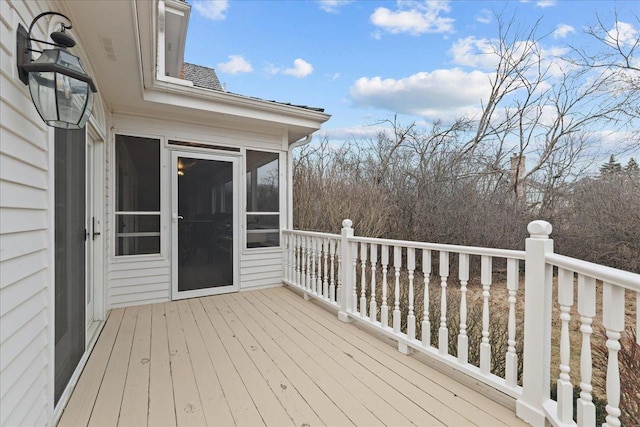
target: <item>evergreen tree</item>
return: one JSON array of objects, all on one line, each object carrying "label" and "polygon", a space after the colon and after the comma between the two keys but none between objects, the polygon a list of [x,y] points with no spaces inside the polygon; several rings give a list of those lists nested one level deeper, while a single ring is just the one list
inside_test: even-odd
[{"label": "evergreen tree", "polygon": [[616,161],[615,157],[612,153],[608,162],[603,164],[600,169],[601,175],[602,176],[610,175],[618,173],[622,171],[622,167],[620,163]]},{"label": "evergreen tree", "polygon": [[640,168],[636,160],[632,157],[631,157],[627,164],[625,168],[625,171],[630,175],[638,175],[640,172]]}]

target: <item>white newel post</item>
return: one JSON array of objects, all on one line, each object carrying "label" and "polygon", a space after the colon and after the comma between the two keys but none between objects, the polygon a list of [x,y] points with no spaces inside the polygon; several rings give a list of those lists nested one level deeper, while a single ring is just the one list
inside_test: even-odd
[{"label": "white newel post", "polygon": [[548,239],[553,227],[548,222],[538,220],[530,223],[527,228],[530,235],[525,244],[525,302],[524,325],[523,376],[523,385],[522,398],[516,402],[516,415],[533,426],[543,426],[548,424],[544,413],[543,404],[549,399],[550,391],[550,361],[552,290],[552,268],[547,266],[545,260],[546,254],[553,253],[553,240]]},{"label": "white newel post", "polygon": [[351,253],[351,245],[348,240],[355,235],[352,226],[352,221],[346,218],[342,223],[340,251],[341,249],[341,259],[342,267],[340,270],[341,281],[338,318],[344,322],[350,322],[353,320],[348,316],[347,312],[352,303],[352,294],[355,288],[353,270],[351,267],[353,261],[352,257],[356,255]]}]

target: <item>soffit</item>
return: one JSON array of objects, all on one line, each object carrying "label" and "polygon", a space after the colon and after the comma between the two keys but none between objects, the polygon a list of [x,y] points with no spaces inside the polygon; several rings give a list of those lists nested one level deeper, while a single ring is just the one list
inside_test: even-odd
[{"label": "soffit", "polygon": [[91,1],[67,1],[67,6],[77,40],[84,50],[89,61],[88,68],[92,72],[101,94],[111,112],[143,116],[149,116],[187,122],[219,123],[225,126],[241,128],[252,127],[264,127],[281,130],[287,134],[290,143],[318,129],[330,116],[320,112],[223,92],[214,91],[157,80],[155,76],[157,1],[123,1],[95,0]]}]

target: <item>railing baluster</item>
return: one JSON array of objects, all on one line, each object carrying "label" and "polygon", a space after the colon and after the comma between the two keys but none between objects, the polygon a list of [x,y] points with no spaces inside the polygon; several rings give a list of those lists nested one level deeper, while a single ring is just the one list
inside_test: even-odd
[{"label": "railing baluster", "polygon": [[329,293],[329,297],[330,301],[334,302],[336,301],[335,274],[335,266],[336,242],[330,238],[328,241],[329,248],[330,270]]},{"label": "railing baluster", "polygon": [[441,311],[440,316],[440,323],[438,345],[440,354],[444,355],[448,354],[448,339],[447,316],[447,280],[449,273],[449,253],[441,250],[439,260],[440,260],[439,271],[441,282],[441,296],[440,307]]},{"label": "railing baluster", "polygon": [[288,267],[289,269],[288,259],[289,255],[288,240],[288,236],[285,231],[282,234],[282,241],[283,253],[282,266],[283,280],[288,281],[289,276],[289,272]]},{"label": "railing baluster", "polygon": [[596,286],[595,279],[581,274],[578,277],[578,312],[581,317],[581,323],[582,341],[580,357],[580,389],[581,387],[580,397],[577,402],[577,422],[578,426],[594,426],[596,422],[596,412],[591,393],[593,389],[591,382],[592,380],[592,364],[591,335],[593,330],[591,325],[596,314]]},{"label": "railing baluster", "polygon": [[371,277],[371,292],[369,312],[370,320],[371,322],[375,322],[377,319],[377,314],[376,291],[376,281],[377,259],[377,252],[378,244],[372,244],[370,248]]},{"label": "railing baluster", "polygon": [[317,263],[316,268],[317,266],[316,287],[316,293],[318,296],[322,296],[323,288],[322,268],[323,246],[323,239],[316,239],[317,255]]},{"label": "railing baluster", "polygon": [[603,288],[603,325],[606,329],[608,354],[606,385],[607,404],[606,409],[607,413],[606,422],[603,426],[614,427],[619,427],[621,424],[619,420],[621,413],[619,408],[620,400],[620,377],[618,361],[618,353],[621,348],[620,341],[621,333],[624,329],[625,316],[624,295],[624,288],[605,282]]},{"label": "railing baluster", "polygon": [[351,301],[352,305],[351,310],[352,312],[357,313],[357,308],[358,300],[356,286],[357,271],[358,249],[358,243],[353,241],[352,246],[353,261],[352,266],[353,280]]},{"label": "railing baluster", "polygon": [[415,248],[407,248],[407,265],[409,285],[408,305],[407,328],[407,336],[410,340],[414,340],[415,338],[416,320],[414,312],[414,281],[415,259]]},{"label": "railing baluster", "polygon": [[424,295],[423,310],[422,333],[422,345],[425,347],[429,347],[431,338],[431,326],[429,314],[429,307],[430,303],[429,296],[429,285],[431,270],[431,265],[432,263],[430,250],[422,249],[422,267],[424,286],[424,290],[423,297]]},{"label": "railing baluster", "polygon": [[343,287],[342,278],[342,272],[343,266],[341,241],[337,240],[335,243],[338,264],[337,273],[336,301],[339,307],[342,307],[345,302],[342,299],[342,285]]},{"label": "railing baluster", "polygon": [[310,277],[310,242],[311,238],[307,236],[304,240],[304,249],[305,253],[304,257],[305,261],[305,275],[304,286],[305,290],[309,291],[311,282]]},{"label": "railing baluster", "polygon": [[517,292],[519,285],[519,264],[517,259],[507,259],[507,282],[509,310],[508,323],[508,349],[505,358],[505,379],[508,386],[513,387],[517,387],[518,371],[518,356],[516,352],[516,312]]},{"label": "railing baluster", "polygon": [[288,234],[288,268],[287,272],[288,276],[287,277],[289,281],[293,283],[295,280],[295,267],[294,263],[295,261],[295,248],[294,250],[295,242],[295,234]]},{"label": "railing baluster", "polygon": [[468,338],[466,329],[467,327],[467,286],[469,278],[469,262],[470,258],[469,254],[461,254],[459,256],[459,278],[461,286],[460,315],[460,331],[458,337],[458,362],[461,364],[468,364]]},{"label": "railing baluster", "polygon": [[387,302],[388,282],[387,277],[389,258],[389,249],[388,245],[381,245],[381,252],[382,274],[382,291],[381,314],[381,323],[383,327],[388,327],[389,324],[388,319],[388,307]]},{"label": "railing baluster", "polygon": [[402,260],[401,255],[402,248],[399,246],[394,246],[394,257],[395,279],[394,297],[395,297],[394,303],[393,318],[393,330],[396,334],[400,333],[401,326],[400,297],[400,274],[401,264]]},{"label": "railing baluster", "polygon": [[295,257],[295,278],[296,284],[299,288],[301,285],[301,248],[300,241],[302,236],[296,236],[294,241],[295,247],[294,245]]},{"label": "railing baluster", "polygon": [[574,272],[560,268],[558,272],[558,302],[560,306],[561,331],[560,344],[560,371],[559,378],[557,382],[557,399],[558,417],[564,423],[568,423],[573,421],[573,387],[570,380],[570,340],[569,333],[570,311],[573,301]]},{"label": "railing baluster", "polygon": [[492,258],[489,256],[481,256],[481,282],[483,289],[483,309],[482,322],[483,326],[482,335],[482,341],[480,345],[480,369],[482,373],[486,375],[490,373],[491,361],[491,346],[489,340],[489,322],[490,318],[489,313],[489,308],[490,286],[492,282]]},{"label": "railing baluster", "polygon": [[311,292],[317,294],[316,289],[316,239],[313,237],[311,237],[310,248],[311,265],[310,280],[309,287]]},{"label": "railing baluster", "polygon": [[366,275],[366,270],[368,246],[365,242],[360,244],[361,262],[361,279],[360,284],[361,284],[360,307],[360,314],[363,318],[367,316],[367,311],[366,290],[367,286]]},{"label": "railing baluster", "polygon": [[323,268],[324,266],[322,289],[323,287],[322,295],[324,299],[329,299],[329,292],[328,269],[328,262],[329,250],[328,246],[330,243],[330,239],[324,239],[323,244]]}]

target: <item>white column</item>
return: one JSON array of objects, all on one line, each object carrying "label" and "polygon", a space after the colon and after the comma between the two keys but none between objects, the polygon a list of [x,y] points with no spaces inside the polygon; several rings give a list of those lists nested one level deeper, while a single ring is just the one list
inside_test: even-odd
[{"label": "white column", "polygon": [[361,288],[360,303],[360,314],[363,318],[367,316],[367,310],[366,291],[367,287],[366,272],[368,245],[362,242],[360,245],[361,276],[360,284]]},{"label": "white column", "polygon": [[387,272],[388,274],[389,252],[389,247],[386,245],[381,245],[381,253],[382,275],[382,291],[381,314],[381,325],[385,328],[389,326],[388,317],[388,308],[387,301],[388,285]]},{"label": "white column", "polygon": [[592,380],[592,362],[591,337],[593,330],[591,325],[596,314],[596,283],[594,278],[578,275],[578,312],[581,317],[581,325],[580,330],[582,334],[582,341],[580,357],[580,397],[577,402],[577,424],[580,426],[594,426],[596,422],[596,412],[591,393],[593,389],[591,382]]},{"label": "white column", "polygon": [[447,278],[449,274],[449,252],[440,251],[440,259],[439,272],[441,280],[441,308],[440,317],[439,340],[438,344],[440,354],[444,355],[448,354],[448,330],[446,322],[447,320]]},{"label": "white column", "polygon": [[342,224],[343,227],[341,233],[341,252],[340,287],[340,302],[338,316],[339,319],[344,322],[351,322],[352,320],[347,313],[351,303],[352,293],[355,286],[351,267],[352,259],[352,255],[350,249],[349,238],[353,237],[354,233],[351,220],[345,219]]},{"label": "white column", "polygon": [[518,368],[518,356],[516,352],[516,312],[517,292],[519,285],[519,261],[516,259],[507,259],[507,282],[509,310],[508,325],[508,349],[505,358],[505,379],[507,386],[515,388],[517,386]]},{"label": "white column", "polygon": [[430,347],[431,335],[431,325],[429,317],[429,307],[430,303],[429,296],[429,285],[431,270],[431,250],[422,249],[422,267],[424,286],[423,314],[422,329],[422,343],[423,347]]},{"label": "white column", "polygon": [[492,258],[489,256],[481,256],[481,282],[483,289],[483,302],[482,323],[483,327],[482,332],[482,340],[480,346],[480,369],[482,373],[486,375],[490,374],[491,362],[491,347],[489,339],[489,332],[490,310],[489,306],[490,288],[492,281]]},{"label": "white column", "polygon": [[335,267],[336,247],[336,243],[332,238],[328,242],[329,247],[330,267],[329,297],[330,301],[336,301],[335,275]]},{"label": "white column", "polygon": [[560,354],[560,371],[559,378],[557,382],[557,400],[558,416],[561,421],[565,423],[569,423],[573,421],[573,388],[570,378],[570,341],[569,332],[570,312],[574,297],[573,298],[574,275],[573,271],[560,268],[558,272],[558,302],[560,306],[561,313],[560,317],[561,321]]},{"label": "white column", "polygon": [[393,329],[394,333],[399,334],[401,329],[400,294],[400,271],[402,263],[402,259],[401,254],[402,248],[399,246],[394,246],[394,258],[395,280],[394,296],[393,325]]},{"label": "white column", "polygon": [[469,261],[470,257],[469,254],[460,254],[459,255],[459,278],[461,286],[460,318],[460,331],[458,337],[458,362],[461,364],[468,364],[468,338],[466,330],[467,324],[467,301],[466,297],[467,291],[467,286],[469,278]]},{"label": "white column", "polygon": [[551,323],[552,293],[552,267],[547,265],[545,258],[547,254],[553,253],[553,240],[548,239],[553,227],[547,221],[533,221],[527,226],[531,237],[525,240],[525,304],[524,321],[523,388],[522,397],[516,401],[516,415],[533,426],[543,426],[547,423],[542,404],[549,399],[550,389]]},{"label": "white column", "polygon": [[619,408],[620,400],[620,376],[618,360],[618,353],[621,348],[620,341],[621,333],[624,329],[625,313],[624,288],[605,282],[603,286],[603,325],[606,330],[607,339],[606,344],[608,351],[606,382],[606,391],[607,399],[606,412],[607,410],[606,422],[602,426],[611,427],[619,427],[621,424],[619,420],[621,413]]},{"label": "white column", "polygon": [[372,244],[370,249],[371,277],[371,292],[369,312],[370,321],[374,323],[377,319],[377,314],[376,291],[376,280],[377,258],[377,252],[378,244]]},{"label": "white column", "polygon": [[408,306],[407,327],[407,336],[410,340],[414,340],[415,338],[416,320],[414,310],[414,281],[415,259],[415,248],[407,248],[407,265],[409,285]]}]

